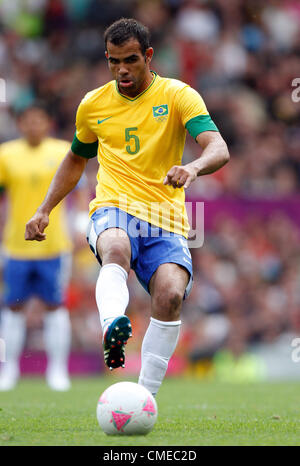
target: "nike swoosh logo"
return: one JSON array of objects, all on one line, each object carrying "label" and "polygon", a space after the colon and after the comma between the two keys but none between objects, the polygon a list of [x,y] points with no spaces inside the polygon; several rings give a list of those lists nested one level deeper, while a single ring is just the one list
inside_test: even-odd
[{"label": "nike swoosh logo", "polygon": [[105,121],[113,117],[110,117],[112,116],[106,118],[102,120],[99,120],[98,118],[98,124],[100,124]]}]

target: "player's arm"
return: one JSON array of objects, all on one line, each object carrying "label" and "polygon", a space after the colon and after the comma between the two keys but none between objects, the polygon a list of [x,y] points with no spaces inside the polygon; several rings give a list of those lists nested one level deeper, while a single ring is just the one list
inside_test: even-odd
[{"label": "player's arm", "polygon": [[175,104],[182,123],[189,133],[202,148],[202,153],[200,157],[187,165],[171,167],[164,180],[164,185],[171,185],[175,188],[188,187],[197,177],[215,172],[223,166],[229,161],[229,154],[227,146],[218,129],[212,120],[208,112],[205,104],[202,98],[198,92],[188,86],[184,86],[175,96]]},{"label": "player's arm", "polygon": [[182,188],[180,187],[188,188],[193,181],[199,176],[210,174],[216,171],[225,165],[230,160],[229,152],[226,144],[219,132],[213,131],[206,131],[199,134],[196,138],[197,143],[200,145],[203,151],[200,157],[191,163],[181,166],[173,166],[166,175],[164,182],[165,185],[171,185],[175,188]]},{"label": "player's arm", "polygon": [[89,220],[89,216],[87,208],[91,199],[91,193],[88,184],[88,180],[87,176],[84,172],[72,193],[72,215],[73,221],[72,236],[74,251],[76,251],[86,247],[86,232]]},{"label": "player's arm", "polygon": [[49,222],[49,215],[52,210],[77,184],[86,166],[87,160],[96,156],[98,148],[98,141],[97,137],[90,129],[87,122],[88,120],[89,109],[87,100],[85,97],[79,105],[76,116],[76,132],[72,143],[71,148],[60,165],[51,183],[45,198],[34,215],[29,221],[26,226],[25,237],[26,240],[34,240],[41,241],[47,239],[44,231]]},{"label": "player's arm", "polygon": [[76,186],[86,166],[87,159],[75,154],[71,149],[61,163],[51,183],[45,198],[31,219],[26,223],[25,238],[27,240],[34,240],[41,241],[46,239],[46,236],[44,232],[49,223],[49,216],[54,207],[65,198],[68,193]]}]

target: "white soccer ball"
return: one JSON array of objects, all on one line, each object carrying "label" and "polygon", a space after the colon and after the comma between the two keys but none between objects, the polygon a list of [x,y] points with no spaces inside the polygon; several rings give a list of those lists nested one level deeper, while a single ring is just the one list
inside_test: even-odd
[{"label": "white soccer ball", "polygon": [[97,418],[100,426],[107,435],[145,435],[151,431],[157,419],[158,411],[156,401],[150,392],[144,386],[131,382],[119,382],[107,388],[100,397],[97,407]]}]

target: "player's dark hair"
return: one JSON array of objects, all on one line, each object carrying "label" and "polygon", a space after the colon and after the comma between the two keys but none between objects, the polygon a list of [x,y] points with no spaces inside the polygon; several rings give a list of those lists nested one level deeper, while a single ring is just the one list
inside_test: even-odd
[{"label": "player's dark hair", "polygon": [[140,45],[142,54],[145,55],[146,50],[150,47],[150,33],[148,28],[136,20],[131,18],[121,18],[113,23],[105,30],[104,35],[105,47],[107,46],[107,42],[111,42],[113,44],[117,46],[123,44],[132,38],[137,40]]},{"label": "player's dark hair", "polygon": [[50,119],[51,117],[51,112],[49,108],[45,102],[38,100],[39,101],[35,101],[24,107],[15,111],[15,115],[17,118],[21,118],[23,116],[28,112],[32,110],[40,110],[44,112]]}]

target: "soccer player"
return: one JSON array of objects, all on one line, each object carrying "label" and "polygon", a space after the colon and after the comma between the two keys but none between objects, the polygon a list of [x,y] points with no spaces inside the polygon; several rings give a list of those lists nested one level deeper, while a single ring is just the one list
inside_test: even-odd
[{"label": "soccer player", "polygon": [[6,362],[2,364],[0,375],[0,390],[10,390],[15,386],[19,377],[19,359],[24,343],[26,332],[26,324],[23,309],[29,298],[35,296],[41,300],[46,310],[44,321],[44,338],[48,361],[46,379],[51,389],[64,391],[70,387],[67,365],[71,336],[69,314],[64,305],[64,293],[70,271],[70,256],[72,245],[67,228],[65,207],[63,203],[54,210],[51,216],[51,224],[48,230],[48,241],[44,243],[30,243],[25,241],[24,235],[25,225],[45,196],[50,183],[70,144],[66,141],[47,137],[52,123],[46,110],[39,104],[35,104],[21,113],[18,119],[19,127],[24,138],[4,143],[0,147],[0,186],[7,192],[8,206],[3,240],[4,262],[4,300],[5,308],[1,315],[1,332],[6,344]]},{"label": "soccer player", "polygon": [[[129,300],[127,279],[130,268],[134,270],[139,281],[150,294],[152,314],[142,345],[142,365],[138,381],[155,395],[160,387],[179,336],[181,304],[192,285],[192,264],[187,242],[189,226],[185,209],[185,189],[199,176],[211,173],[223,166],[229,159],[227,146],[210,117],[201,96],[186,84],[177,80],[161,77],[149,68],[154,51],[150,45],[148,29],[135,20],[123,18],[112,24],[105,32],[106,58],[114,80],[88,93],[79,104],[76,120],[76,133],[70,150],[56,173],[45,199],[26,227],[26,239],[42,241],[46,238],[44,231],[49,222],[49,215],[52,210],[76,184],[84,169],[88,159],[98,154],[99,167],[95,199],[90,202],[90,224],[88,230],[88,240],[91,248],[102,266],[96,286],[96,297],[103,333],[104,359],[110,369],[124,366],[125,358],[124,349],[131,332],[131,324],[125,313]],[[201,157],[182,167],[181,161],[187,129],[203,150]]]}]

